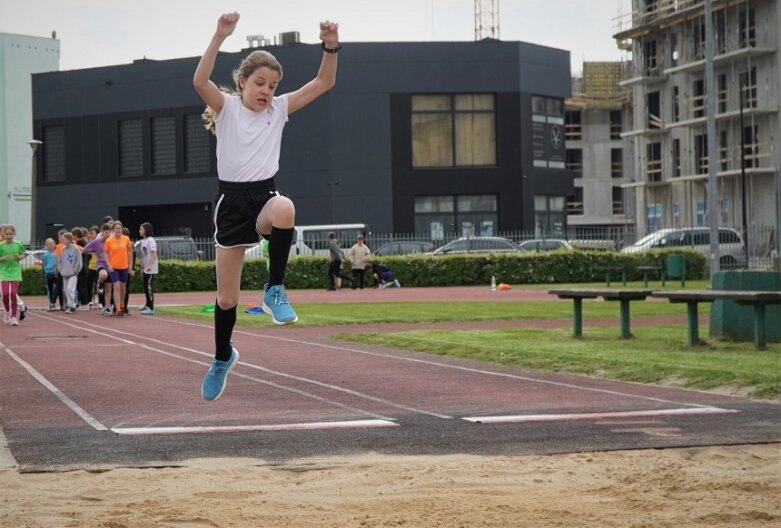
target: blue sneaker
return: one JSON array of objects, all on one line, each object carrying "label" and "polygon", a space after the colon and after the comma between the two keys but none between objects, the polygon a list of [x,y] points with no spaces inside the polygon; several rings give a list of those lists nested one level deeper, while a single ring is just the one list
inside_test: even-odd
[{"label": "blue sneaker", "polygon": [[147,315],[153,315],[155,314],[154,310],[146,306],[144,306],[142,310],[141,309],[140,314]]},{"label": "blue sneaker", "polygon": [[232,347],[232,354],[230,360],[225,362],[214,359],[202,383],[202,395],[205,400],[210,401],[216,400],[223,392],[226,386],[226,378],[228,373],[239,360],[239,354],[238,350]]},{"label": "blue sneaker", "polygon": [[286,294],[282,286],[278,285],[269,287],[268,283],[264,285],[263,312],[271,315],[273,323],[279,325],[293,324],[299,320],[294,310],[288,302]]}]

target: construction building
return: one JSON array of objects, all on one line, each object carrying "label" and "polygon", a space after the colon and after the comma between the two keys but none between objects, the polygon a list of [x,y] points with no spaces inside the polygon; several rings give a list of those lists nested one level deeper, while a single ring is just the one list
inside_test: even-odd
[{"label": "construction building", "polygon": [[627,70],[622,62],[586,62],[580,75],[573,77],[572,96],[566,100],[565,124],[567,167],[572,171],[574,179],[574,192],[567,204],[568,213],[567,220],[570,235],[580,238],[587,237],[599,237],[616,238],[623,233],[635,231],[635,205],[633,201],[627,202],[623,185],[633,181],[633,156],[623,148],[622,132],[629,130],[630,115],[629,90],[619,85]]},{"label": "construction building", "polygon": [[709,162],[706,101],[710,93],[716,98],[716,149],[719,225],[735,227],[750,235],[749,248],[754,256],[774,253],[779,223],[779,170],[781,151],[773,147],[780,110],[779,78],[781,73],[778,54],[779,12],[776,0],[712,0],[714,47],[714,88],[706,86],[705,2],[701,0],[632,0],[632,12],[618,19],[614,37],[621,48],[631,52],[628,77],[620,84],[630,89],[632,105],[629,128],[620,133],[634,165],[633,176],[623,185],[625,203],[634,202],[638,233],[643,234],[667,227],[708,225],[706,192]]}]

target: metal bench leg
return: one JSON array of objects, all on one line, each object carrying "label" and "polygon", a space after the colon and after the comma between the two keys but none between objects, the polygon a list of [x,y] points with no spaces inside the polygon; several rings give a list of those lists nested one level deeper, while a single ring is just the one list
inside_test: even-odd
[{"label": "metal bench leg", "polygon": [[578,338],[582,337],[582,298],[573,298],[573,337]]},{"label": "metal bench leg", "polygon": [[695,346],[700,344],[699,335],[698,306],[698,301],[691,301],[687,303],[688,327],[688,338],[689,346]]},{"label": "metal bench leg", "polygon": [[625,287],[627,283],[627,274],[626,270],[622,270],[622,286],[624,286]]},{"label": "metal bench leg", "polygon": [[644,288],[647,288],[648,286],[648,273],[649,272],[645,271],[643,273],[643,278]]},{"label": "metal bench leg", "polygon": [[765,329],[765,305],[761,302],[756,302],[754,312],[755,317],[754,322],[754,345],[756,350],[766,350],[766,342],[767,344]]},{"label": "metal bench leg", "polygon": [[632,338],[630,330],[630,301],[626,299],[620,299],[620,313],[621,335],[621,339],[628,339]]},{"label": "metal bench leg", "polygon": [[610,273],[610,271],[607,271],[605,277],[606,277],[605,281],[606,285],[606,287],[610,287],[611,278]]}]

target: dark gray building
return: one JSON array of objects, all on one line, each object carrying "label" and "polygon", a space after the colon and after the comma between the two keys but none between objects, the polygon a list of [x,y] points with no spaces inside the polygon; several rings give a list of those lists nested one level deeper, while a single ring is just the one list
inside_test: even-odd
[{"label": "dark gray building", "polygon": [[[573,193],[572,173],[565,168],[564,101],[571,89],[569,52],[525,43],[489,40],[474,42],[400,43],[345,43],[340,53],[337,86],[315,103],[291,116],[283,141],[278,187],[295,200],[298,224],[367,222],[375,232],[429,232],[435,240],[442,233],[490,234],[502,230],[542,230],[549,233],[564,229],[567,196]],[[37,239],[51,235],[59,225],[92,225],[109,213],[135,228],[142,221],[152,221],[157,234],[210,235],[216,171],[213,137],[203,129],[200,115],[204,107],[190,82],[199,57],[159,61],[141,60],[125,65],[33,75],[34,136],[44,141],[37,165]],[[282,63],[285,72],[277,93],[294,90],[315,76],[322,54],[319,46],[298,44],[268,48]],[[249,51],[219,54],[213,78],[217,83],[232,86],[231,72]]]}]

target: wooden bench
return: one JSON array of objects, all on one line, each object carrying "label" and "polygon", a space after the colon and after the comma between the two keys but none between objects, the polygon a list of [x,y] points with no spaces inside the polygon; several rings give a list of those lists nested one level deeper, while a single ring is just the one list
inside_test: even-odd
[{"label": "wooden bench", "polygon": [[781,291],[743,291],[721,290],[679,290],[675,291],[654,291],[651,296],[658,298],[666,298],[673,303],[686,303],[688,319],[688,340],[690,347],[701,343],[699,336],[698,303],[703,302],[713,302],[719,300],[727,300],[736,302],[743,305],[752,305],[754,309],[754,327],[753,338],[755,350],[766,350],[767,344],[765,326],[765,306],[781,304]]},{"label": "wooden bench", "polygon": [[632,337],[630,329],[630,302],[636,300],[645,300],[653,292],[649,290],[625,289],[604,289],[576,288],[574,289],[559,289],[549,290],[550,294],[555,295],[560,299],[571,299],[573,303],[573,336],[577,338],[582,337],[582,299],[595,299],[600,297],[608,301],[620,301],[620,339],[628,339]]}]

